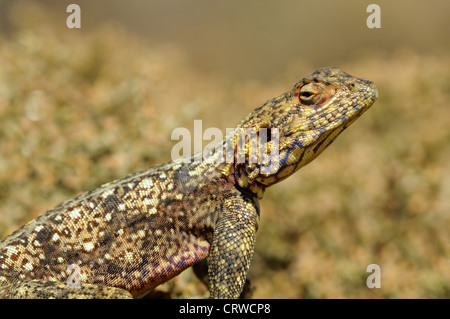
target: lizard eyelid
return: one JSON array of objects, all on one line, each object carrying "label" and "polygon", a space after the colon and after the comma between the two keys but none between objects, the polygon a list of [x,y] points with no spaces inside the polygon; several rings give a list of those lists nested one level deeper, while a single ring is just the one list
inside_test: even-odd
[{"label": "lizard eyelid", "polygon": [[308,83],[299,88],[299,89],[297,94],[299,102],[303,104],[307,104],[308,105],[316,103],[319,98],[323,92],[323,88],[320,84],[316,83]]}]

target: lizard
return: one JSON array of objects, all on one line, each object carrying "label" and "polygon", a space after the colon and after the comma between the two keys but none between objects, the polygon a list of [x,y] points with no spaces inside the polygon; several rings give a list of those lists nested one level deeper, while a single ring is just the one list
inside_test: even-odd
[{"label": "lizard", "polygon": [[[171,161],[102,185],[63,203],[24,225],[0,241],[0,298],[140,298],[189,267],[206,262],[210,298],[238,298],[242,292],[254,249],[260,214],[259,202],[266,188],[283,180],[314,159],[345,129],[361,116],[379,96],[374,82],[352,76],[336,68],[329,67],[318,69],[298,82],[287,92],[260,105],[236,127],[241,130],[253,129],[257,132],[264,128],[268,130],[265,147],[270,151],[265,162],[260,158],[250,162],[251,139],[244,137],[244,146],[238,153],[237,146],[240,134],[235,134],[220,145],[233,152],[234,161],[203,160],[199,161]],[[269,171],[261,169],[268,163],[267,159],[277,164]],[[238,155],[244,155],[244,160],[236,161]]]}]

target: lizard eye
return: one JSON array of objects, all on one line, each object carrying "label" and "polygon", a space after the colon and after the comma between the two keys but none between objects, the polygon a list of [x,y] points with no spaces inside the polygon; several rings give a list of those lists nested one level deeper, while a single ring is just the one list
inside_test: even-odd
[{"label": "lizard eye", "polygon": [[308,104],[306,105],[317,103],[320,97],[321,97],[322,89],[321,85],[317,83],[308,83],[301,87],[298,92],[298,97],[299,101],[303,104]]},{"label": "lizard eye", "polygon": [[300,92],[300,97],[305,100],[311,98],[314,94],[315,93],[309,92]]}]

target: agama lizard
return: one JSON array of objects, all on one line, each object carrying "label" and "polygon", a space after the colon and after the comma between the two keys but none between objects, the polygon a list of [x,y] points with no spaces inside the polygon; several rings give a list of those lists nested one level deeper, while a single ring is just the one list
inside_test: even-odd
[{"label": "agama lizard", "polygon": [[[270,130],[278,129],[278,164],[275,170],[269,173],[262,171],[260,158],[255,162],[249,161],[249,139],[245,140],[245,161],[220,162],[214,161],[169,162],[100,186],[60,205],[28,223],[0,241],[0,298],[136,298],[144,296],[155,287],[175,276],[185,269],[206,259],[208,266],[208,284],[211,298],[238,298],[243,288],[253,252],[259,219],[259,201],[267,187],[286,178],[318,156],[346,128],[371,106],[377,97],[377,89],[372,82],[349,75],[336,68],[321,68],[296,83],[292,89],[256,108],[237,128],[268,129],[268,149],[273,148]],[[231,145],[237,158],[236,137]],[[71,285],[74,273],[79,286]]]}]

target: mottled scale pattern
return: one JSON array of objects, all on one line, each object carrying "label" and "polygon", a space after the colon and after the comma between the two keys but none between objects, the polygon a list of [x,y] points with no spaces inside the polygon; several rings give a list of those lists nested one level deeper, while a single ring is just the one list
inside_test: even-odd
[{"label": "mottled scale pattern", "polygon": [[[351,76],[335,68],[321,68],[295,84],[291,90],[263,104],[255,110],[239,125],[235,135],[231,137],[232,149],[237,160],[239,132],[248,128],[269,130],[268,149],[278,148],[279,155],[275,171],[268,173],[262,170],[263,160],[249,161],[252,139],[245,140],[244,161],[228,163],[217,161],[219,154],[213,154],[209,160],[185,162],[177,161],[166,163],[100,186],[60,205],[28,223],[0,241],[0,298],[134,298],[143,297],[156,286],[175,276],[188,267],[206,260],[208,265],[208,283],[211,298],[238,298],[243,289],[254,248],[259,219],[259,201],[267,187],[286,178],[315,158],[347,127],[372,105],[378,95],[373,82]],[[69,280],[76,270],[78,286],[72,286]],[[269,152],[267,159],[274,162],[275,157]],[[226,152],[227,143],[220,144]]]}]

